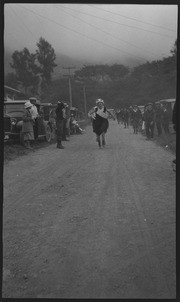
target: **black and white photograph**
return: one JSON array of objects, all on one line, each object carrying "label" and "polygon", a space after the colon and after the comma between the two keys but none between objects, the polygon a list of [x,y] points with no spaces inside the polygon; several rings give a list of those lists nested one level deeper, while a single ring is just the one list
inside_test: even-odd
[{"label": "black and white photograph", "polygon": [[3,2],[3,30],[4,90],[3,115],[3,192],[2,215],[2,299],[128,299],[177,299],[176,187],[176,152],[177,148],[176,133],[177,129],[176,118],[177,99],[178,3],[174,0],[170,3],[166,1],[147,3],[108,3],[92,2],[83,3],[33,2]]}]

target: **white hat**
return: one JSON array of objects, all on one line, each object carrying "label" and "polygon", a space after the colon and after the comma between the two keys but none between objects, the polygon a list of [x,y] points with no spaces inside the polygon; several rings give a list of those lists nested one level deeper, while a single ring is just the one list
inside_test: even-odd
[{"label": "white hat", "polygon": [[28,100],[24,105],[25,109],[32,107],[32,105]]},{"label": "white hat", "polygon": [[96,104],[100,103],[104,104],[104,101],[101,99],[97,99],[96,102]]}]

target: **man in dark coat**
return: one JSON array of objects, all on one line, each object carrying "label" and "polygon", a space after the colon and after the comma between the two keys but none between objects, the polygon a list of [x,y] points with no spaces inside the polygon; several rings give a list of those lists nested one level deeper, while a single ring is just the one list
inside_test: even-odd
[{"label": "man in dark coat", "polygon": [[159,137],[162,133],[162,121],[163,111],[161,105],[161,103],[160,102],[156,102],[155,115],[155,121],[158,133],[158,135]]},{"label": "man in dark coat", "polygon": [[155,117],[155,112],[153,108],[153,104],[152,103],[148,103],[145,111],[143,117],[144,122],[145,120],[146,136],[148,140],[153,138],[154,136]]},{"label": "man in dark coat", "polygon": [[56,115],[56,119],[57,135],[57,148],[62,149],[64,149],[64,146],[62,146],[63,127],[63,110],[65,107],[64,103],[58,101],[56,110],[55,111]]},{"label": "man in dark coat", "polygon": [[138,129],[140,122],[141,118],[142,120],[142,115],[140,110],[138,106],[136,105],[132,106],[134,107],[131,113],[131,117],[132,125],[134,130],[134,134],[137,134],[138,133]]},{"label": "man in dark coat", "polygon": [[169,128],[170,116],[167,106],[167,103],[165,103],[163,107],[162,123],[164,130],[165,134],[169,134],[170,130],[169,132]]},{"label": "man in dark coat", "polygon": [[62,140],[65,141],[69,141],[67,138],[67,134],[68,130],[67,127],[68,117],[69,119],[68,114],[68,107],[67,103],[64,103],[65,108],[63,110],[63,118],[64,116],[63,121],[63,133]]},{"label": "man in dark coat", "polygon": [[129,112],[127,108],[124,108],[123,116],[124,124],[124,128],[128,128],[129,126]]}]

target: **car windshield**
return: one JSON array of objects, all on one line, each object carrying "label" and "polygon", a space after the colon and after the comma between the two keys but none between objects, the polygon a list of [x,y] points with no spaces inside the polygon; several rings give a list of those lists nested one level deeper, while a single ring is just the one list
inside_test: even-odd
[{"label": "car windshield", "polygon": [[15,117],[21,117],[24,113],[24,103],[19,103],[21,104],[4,104],[4,113],[8,114],[9,115]]}]

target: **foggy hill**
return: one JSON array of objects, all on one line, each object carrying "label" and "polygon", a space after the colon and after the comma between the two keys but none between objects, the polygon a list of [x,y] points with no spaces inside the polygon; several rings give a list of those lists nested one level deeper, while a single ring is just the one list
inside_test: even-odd
[{"label": "foggy hill", "polygon": [[[56,60],[55,62],[58,66],[54,69],[54,73],[52,74],[52,78],[55,79],[58,77],[64,76],[62,75],[68,73],[68,71],[63,69],[63,67],[74,67],[76,68],[70,72],[73,72],[80,69],[85,65],[90,65],[102,63],[100,64],[106,64],[106,62],[91,62],[91,59],[89,62],[82,60],[82,61],[78,59],[74,58],[61,54],[56,53]],[[4,55],[4,74],[6,75],[11,72],[13,72],[13,70],[10,66],[10,62],[12,62],[12,55],[14,51],[15,50],[10,50],[9,48],[5,48]],[[123,60],[125,61],[123,62],[115,62],[112,58],[112,65],[117,63],[118,64],[123,64],[127,66],[132,67],[136,66],[137,64],[136,60],[132,58],[127,58]],[[108,63],[108,65],[111,65],[111,63]]]},{"label": "foggy hill", "polygon": [[[64,74],[67,74],[67,71],[62,68],[64,67],[76,67],[76,70],[82,68],[84,64],[89,64],[86,62],[82,62],[79,60],[72,58],[69,57],[65,55],[59,54],[56,53],[56,59],[55,63],[58,65],[54,70],[54,72],[52,76],[54,78],[56,78]],[[11,62],[12,64],[12,55],[14,51],[13,51],[9,49],[5,49],[4,54],[4,74],[6,75],[9,73],[15,71],[11,68],[10,63]]]}]

